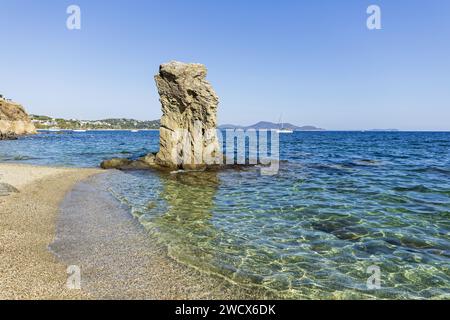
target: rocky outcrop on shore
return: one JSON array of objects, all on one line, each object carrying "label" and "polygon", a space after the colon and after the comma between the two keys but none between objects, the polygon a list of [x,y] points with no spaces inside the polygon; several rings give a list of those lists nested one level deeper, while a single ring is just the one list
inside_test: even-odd
[{"label": "rocky outcrop on shore", "polygon": [[25,110],[21,105],[4,99],[0,97],[0,140],[12,139],[17,138],[17,136],[28,134],[36,134],[36,129]]},{"label": "rocky outcrop on shore", "polygon": [[223,163],[223,156],[221,152],[217,135],[217,111],[219,100],[213,88],[206,79],[207,71],[206,67],[201,64],[184,63],[173,61],[161,65],[159,72],[155,77],[163,112],[160,129],[160,151],[156,154],[150,154],[136,160],[122,159],[113,159],[102,162],[101,167],[105,169],[137,169],[148,168],[197,170]]},{"label": "rocky outcrop on shore", "polygon": [[219,100],[213,88],[206,79],[207,69],[203,64],[190,64],[173,61],[160,66],[160,70],[155,79],[160,97],[163,115],[161,119],[160,140],[160,149],[156,156],[155,162],[164,167],[187,169],[197,169],[213,163],[218,163],[217,158],[221,156],[217,133],[217,111]]},{"label": "rocky outcrop on shore", "polygon": [[8,133],[4,133],[0,132],[0,140],[17,140],[17,135]]}]

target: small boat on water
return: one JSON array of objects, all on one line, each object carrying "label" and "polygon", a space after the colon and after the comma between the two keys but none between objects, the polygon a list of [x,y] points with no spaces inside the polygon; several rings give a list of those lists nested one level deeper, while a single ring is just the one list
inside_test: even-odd
[{"label": "small boat on water", "polygon": [[280,122],[279,120],[280,127],[281,128],[277,130],[276,129],[277,133],[282,134],[292,134],[294,131],[290,129],[286,128],[284,128],[284,124],[281,116],[280,118]]},{"label": "small boat on water", "polygon": [[139,132],[139,130],[131,130],[131,132],[135,133]]},{"label": "small boat on water", "polygon": [[295,131],[288,129],[280,129],[276,131],[279,133],[284,134],[291,134]]},{"label": "small boat on water", "polygon": [[72,131],[78,133],[82,133],[86,132],[86,130],[78,129]]},{"label": "small boat on water", "polygon": [[51,132],[60,132],[61,130],[62,129],[55,128],[51,128],[46,131]]}]

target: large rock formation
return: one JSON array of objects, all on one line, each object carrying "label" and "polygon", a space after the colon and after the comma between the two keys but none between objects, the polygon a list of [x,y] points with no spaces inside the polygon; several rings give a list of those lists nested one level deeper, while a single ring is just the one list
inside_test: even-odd
[{"label": "large rock formation", "polygon": [[160,137],[160,149],[156,156],[155,163],[161,166],[172,168],[196,169],[215,164],[221,163],[221,154],[217,134],[217,108],[219,100],[210,83],[206,80],[207,70],[205,66],[200,64],[189,64],[173,61],[166,64],[161,65],[159,73],[155,77],[163,113],[161,120]]},{"label": "large rock formation", "polygon": [[155,77],[163,112],[160,129],[160,151],[156,154],[149,154],[136,160],[124,159],[119,158],[103,161],[100,166],[105,169],[142,169],[146,168],[169,169],[175,169],[179,168],[189,170],[203,169],[207,167],[217,167],[224,162],[217,135],[217,114],[218,98],[212,87],[206,79],[207,70],[205,66],[200,64],[188,64],[174,61],[169,63],[161,65],[159,72]]},{"label": "large rock formation", "polygon": [[13,102],[0,98],[0,139],[10,139],[15,137],[19,135],[30,134],[36,134],[36,129],[22,106]]},{"label": "large rock formation", "polygon": [[[225,139],[232,139],[228,145],[227,156],[223,155],[219,142],[217,128],[217,111],[219,100],[210,83],[206,80],[207,70],[203,64],[189,64],[173,61],[161,65],[159,72],[155,77],[163,113],[160,123],[160,151],[156,154],[151,153],[136,159],[129,159],[117,158],[103,161],[100,166],[104,169],[118,169],[129,170],[153,168],[158,169],[177,169],[211,171],[226,169],[240,169],[258,164],[261,166],[261,174],[274,174],[278,169],[278,132],[273,130],[270,136],[270,157],[263,154],[256,154],[258,145],[268,147],[261,141],[266,141],[263,134],[257,138],[256,131],[250,132],[249,138],[254,137],[250,153],[253,157],[247,161],[245,157],[246,133],[242,132],[233,133]],[[238,138],[238,151],[243,151],[235,162],[234,137]]]}]

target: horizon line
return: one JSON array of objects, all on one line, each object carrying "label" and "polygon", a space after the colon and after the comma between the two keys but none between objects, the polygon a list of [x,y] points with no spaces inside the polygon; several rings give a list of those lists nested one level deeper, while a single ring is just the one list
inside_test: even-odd
[{"label": "horizon line", "polygon": [[[291,124],[297,127],[312,126],[317,128],[321,130],[293,130],[296,131],[308,131],[315,132],[319,131],[338,132],[360,132],[364,131],[375,132],[377,131],[382,132],[450,132],[450,129],[409,129],[387,128],[375,128],[341,129],[330,129],[322,128],[322,126],[318,126],[309,124],[301,125],[297,125]],[[39,114],[31,113],[30,112],[29,116],[44,116],[53,119],[75,120],[78,121],[98,121],[112,119],[120,119],[142,121],[160,121],[160,119],[140,119],[129,117],[108,117],[93,119],[86,119],[57,117]],[[231,123],[227,123],[219,124],[218,127],[223,126],[230,125],[238,127],[249,127],[259,123],[264,122],[276,124],[276,122],[264,120],[259,120],[250,125],[235,124]]]}]

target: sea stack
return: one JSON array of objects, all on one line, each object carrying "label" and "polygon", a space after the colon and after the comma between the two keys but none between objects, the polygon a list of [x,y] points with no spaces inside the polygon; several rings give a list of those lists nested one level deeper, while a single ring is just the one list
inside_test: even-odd
[{"label": "sea stack", "polygon": [[209,165],[221,163],[221,155],[217,133],[217,111],[219,99],[211,85],[206,79],[207,69],[203,64],[190,64],[173,61],[161,65],[159,72],[155,77],[162,107],[162,114],[160,132],[160,149],[155,158],[156,164],[163,167],[187,169],[198,169]]},{"label": "sea stack", "polygon": [[25,110],[21,105],[11,101],[7,100],[0,96],[0,140],[10,139],[14,139],[18,136],[28,134],[36,134],[36,129]]},{"label": "sea stack", "polygon": [[145,169],[149,168],[160,169],[170,169],[199,170],[223,164],[223,155],[221,151],[217,134],[217,111],[219,100],[210,83],[206,80],[207,70],[203,64],[190,64],[173,61],[161,65],[159,71],[155,78],[163,113],[160,123],[160,148],[157,154],[150,153],[136,160],[117,158],[103,161],[100,166],[104,169]]}]

